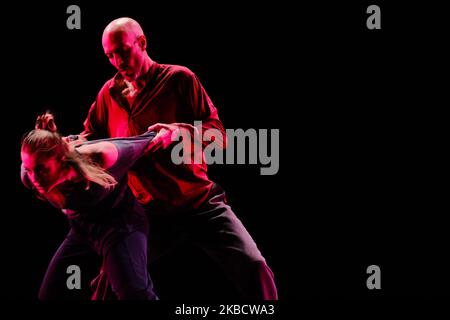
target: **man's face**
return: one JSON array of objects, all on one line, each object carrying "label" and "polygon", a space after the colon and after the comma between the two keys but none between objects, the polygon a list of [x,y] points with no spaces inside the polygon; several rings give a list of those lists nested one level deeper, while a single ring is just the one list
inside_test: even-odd
[{"label": "man's face", "polygon": [[145,50],[139,45],[139,41],[137,37],[134,33],[129,33],[121,31],[117,32],[111,33],[105,35],[102,42],[103,44],[104,51],[110,62],[121,74],[127,81],[135,81],[140,75],[145,55]]},{"label": "man's face", "polygon": [[22,163],[26,173],[28,176],[31,182],[36,188],[41,193],[49,191],[61,177],[61,162],[56,159],[56,157],[45,158],[39,157],[39,153],[30,153],[25,150],[22,150],[21,155]]}]

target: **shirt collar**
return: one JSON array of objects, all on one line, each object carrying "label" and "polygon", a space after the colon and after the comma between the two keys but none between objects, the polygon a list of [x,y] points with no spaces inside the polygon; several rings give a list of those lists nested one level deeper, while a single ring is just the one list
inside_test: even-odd
[{"label": "shirt collar", "polygon": [[[116,72],[109,85],[109,89],[110,91],[115,89],[122,88],[125,86],[124,79],[120,72]],[[152,61],[152,63],[149,69],[143,78],[144,84],[142,88],[146,87],[146,86],[152,77],[158,65],[157,61]]]}]

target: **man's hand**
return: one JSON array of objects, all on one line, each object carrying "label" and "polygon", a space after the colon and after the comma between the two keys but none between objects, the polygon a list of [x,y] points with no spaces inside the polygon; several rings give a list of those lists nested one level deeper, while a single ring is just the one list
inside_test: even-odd
[{"label": "man's hand", "polygon": [[192,125],[184,123],[176,123],[168,124],[158,123],[149,127],[147,131],[153,131],[158,132],[154,138],[148,146],[145,152],[153,152],[161,148],[166,149],[173,141],[177,141],[178,136],[181,134],[183,135],[188,133],[192,136],[193,133],[195,138],[199,136],[198,129]]},{"label": "man's hand", "polygon": [[71,146],[74,147],[88,140],[86,138],[87,134],[81,134],[79,135],[71,135],[61,138],[66,142]]}]

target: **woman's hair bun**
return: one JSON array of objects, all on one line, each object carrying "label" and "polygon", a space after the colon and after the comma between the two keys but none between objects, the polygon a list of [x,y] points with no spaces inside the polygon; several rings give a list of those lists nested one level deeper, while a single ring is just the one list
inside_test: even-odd
[{"label": "woman's hair bun", "polygon": [[43,114],[38,116],[36,120],[35,129],[47,130],[48,131],[53,132],[57,132],[57,125],[56,127],[54,116],[49,112],[47,112]]}]

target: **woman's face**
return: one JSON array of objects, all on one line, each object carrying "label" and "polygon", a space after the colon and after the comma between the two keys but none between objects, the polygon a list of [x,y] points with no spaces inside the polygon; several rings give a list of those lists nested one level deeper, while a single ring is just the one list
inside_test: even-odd
[{"label": "woman's face", "polygon": [[62,174],[61,165],[61,161],[54,157],[42,157],[42,154],[39,158],[39,153],[30,153],[22,149],[21,156],[24,169],[29,178],[31,182],[36,188],[40,193],[47,192],[51,190],[57,183],[61,178]]}]

